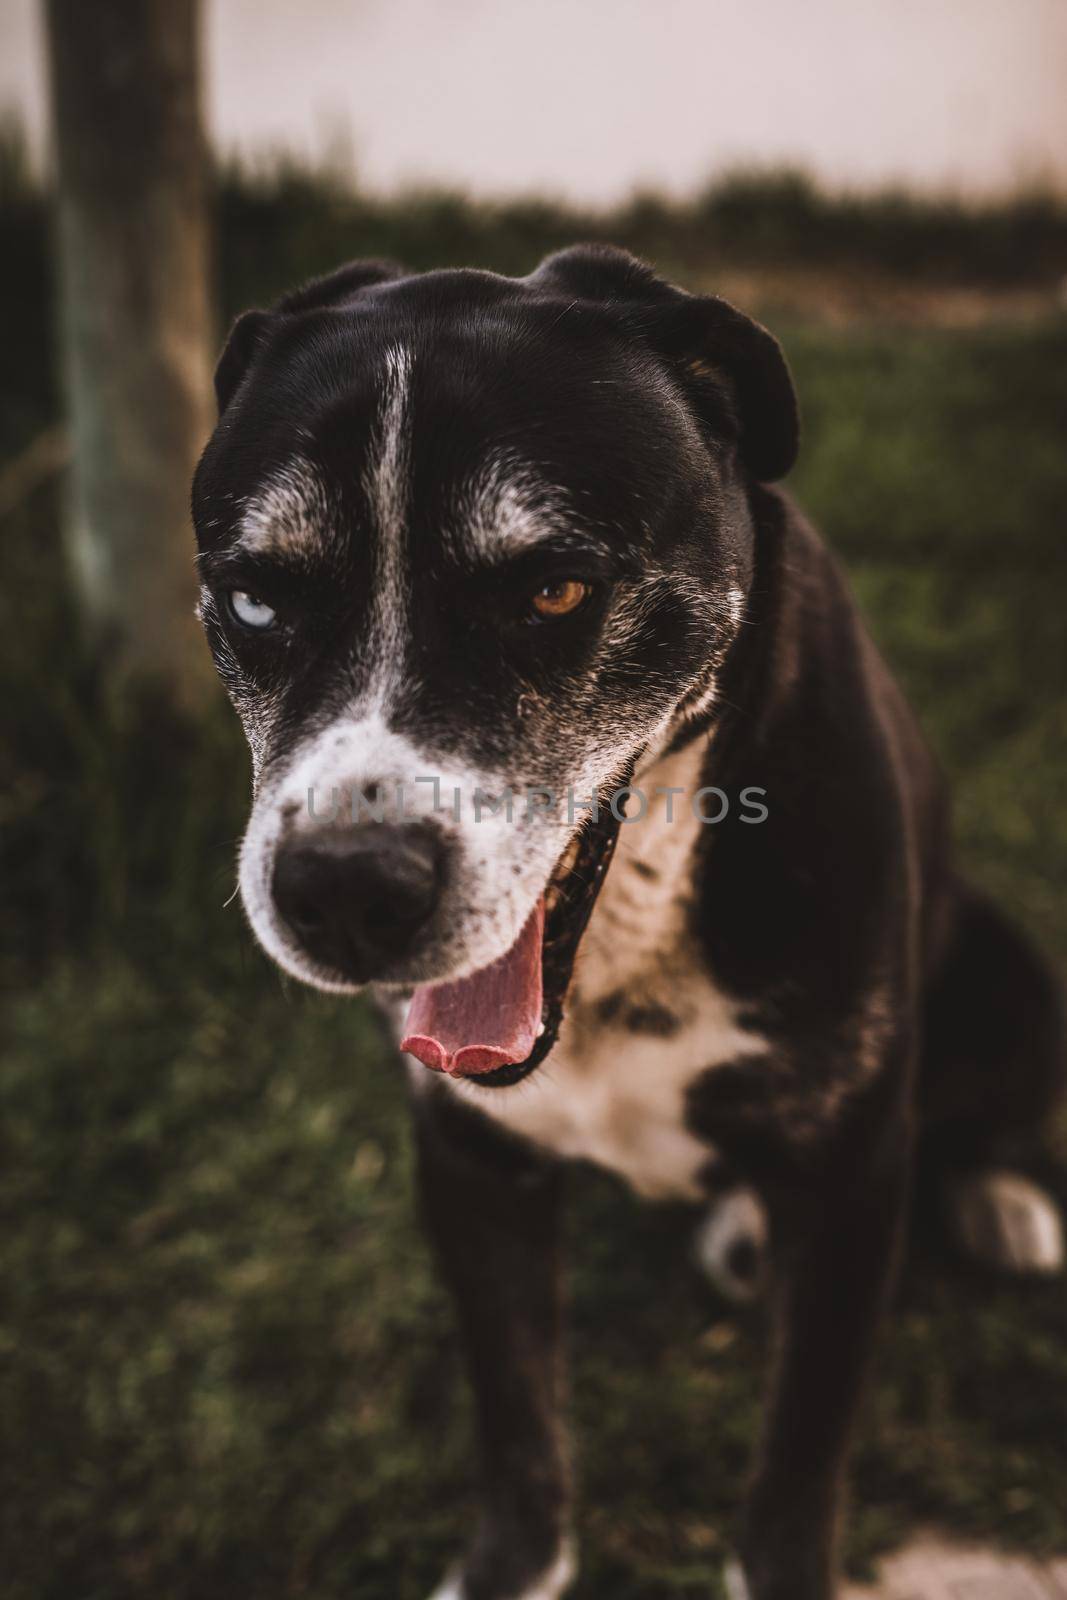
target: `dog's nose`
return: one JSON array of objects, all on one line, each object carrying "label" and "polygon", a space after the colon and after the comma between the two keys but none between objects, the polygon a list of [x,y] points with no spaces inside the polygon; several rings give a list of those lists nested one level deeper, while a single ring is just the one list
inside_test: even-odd
[{"label": "dog's nose", "polygon": [[382,976],[408,953],[436,906],[441,883],[443,854],[439,834],[424,826],[366,825],[346,830],[325,830],[319,837],[291,840],[279,848],[273,874],[273,896],[280,913],[309,955],[359,984]]}]

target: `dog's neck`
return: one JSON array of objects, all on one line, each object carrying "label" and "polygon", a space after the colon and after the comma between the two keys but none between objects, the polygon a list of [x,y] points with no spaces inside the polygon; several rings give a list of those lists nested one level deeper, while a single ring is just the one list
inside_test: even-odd
[{"label": "dog's neck", "polygon": [[[785,628],[781,617],[786,527],[781,497],[768,492],[753,496],[752,514],[760,529],[756,567],[736,633],[724,658],[708,662],[714,671],[706,694],[698,705],[687,695],[664,721],[637,762],[633,785],[645,799],[628,807],[628,820],[621,825],[615,856],[583,942],[573,996],[579,1006],[590,1004],[675,959],[688,936],[695,881],[694,854],[704,826],[692,804],[697,791],[708,781],[722,782],[730,790],[738,740],[751,735],[753,706],[774,703],[767,683]],[[714,743],[719,779],[707,779],[708,753]]]},{"label": "dog's neck", "polygon": [[705,731],[681,749],[643,759],[635,776],[627,820],[622,823],[614,858],[585,936],[579,962],[577,993],[579,1004],[592,1003],[644,974],[673,954],[687,934],[693,882],[692,858],[701,826],[692,804],[706,756],[709,736]]}]

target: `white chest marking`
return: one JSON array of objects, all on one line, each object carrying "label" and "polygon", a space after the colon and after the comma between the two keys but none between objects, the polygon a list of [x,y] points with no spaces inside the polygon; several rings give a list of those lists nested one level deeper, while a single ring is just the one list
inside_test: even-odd
[{"label": "white chest marking", "polygon": [[[685,1126],[686,1090],[705,1070],[741,1056],[766,1053],[766,1041],[738,1027],[735,1004],[718,989],[699,961],[688,932],[687,909],[692,890],[691,858],[699,826],[689,805],[705,747],[698,745],[661,761],[639,779],[649,801],[645,819],[623,825],[616,855],[584,940],[559,1042],[544,1065],[530,1078],[505,1091],[449,1080],[452,1089],[516,1132],[565,1157],[590,1159],[621,1174],[639,1194],[652,1198],[700,1198],[700,1173],[714,1153]],[[652,793],[658,785],[684,788],[672,801]]]},{"label": "white chest marking", "polygon": [[[671,988],[672,1014],[685,1018],[670,1037],[633,1033],[624,1024],[596,1023],[588,1039],[581,1038],[583,1017],[568,1019],[551,1057],[532,1079],[500,1093],[467,1088],[479,1107],[519,1133],[564,1157],[589,1159],[618,1173],[640,1194],[649,1198],[701,1198],[700,1173],[715,1153],[689,1131],[684,1118],[687,1088],[708,1068],[762,1048],[761,1043],[737,1027],[730,1004],[709,985],[689,977]],[[649,1008],[658,1003],[649,995]]]}]

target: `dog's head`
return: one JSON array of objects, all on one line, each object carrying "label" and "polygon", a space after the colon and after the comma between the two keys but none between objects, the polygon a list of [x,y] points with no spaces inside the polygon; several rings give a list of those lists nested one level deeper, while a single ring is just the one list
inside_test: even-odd
[{"label": "dog's head", "polygon": [[542,1060],[554,1042],[576,951],[626,803],[617,797],[643,755],[714,698],[717,673],[741,624],[753,558],[747,482],[781,476],[793,462],[797,425],[792,385],[776,341],[722,300],[686,295],[619,250],[582,246],[551,257],[524,280],[462,270],[410,275],[386,263],[357,263],[237,322],[215,374],[221,415],[194,484],[205,632],[254,754],[255,799],[241,854],[240,887],[254,933],[282,968],[320,989],[353,990],[367,983],[414,989],[408,1045],[427,1064],[496,1084],[513,1082]]}]

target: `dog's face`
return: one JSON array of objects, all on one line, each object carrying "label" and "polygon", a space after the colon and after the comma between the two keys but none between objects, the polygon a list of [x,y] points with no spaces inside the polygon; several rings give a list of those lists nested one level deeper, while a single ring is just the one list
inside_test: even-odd
[{"label": "dog's face", "polygon": [[791,386],[775,341],[722,302],[684,296],[620,252],[585,247],[551,258],[523,281],[464,271],[408,276],[386,266],[359,263],[236,325],[217,372],[221,416],[193,486],[205,628],[221,676],[243,721],[255,762],[255,798],[239,866],[242,897],[256,937],[285,970],[320,988],[415,987],[413,1050],[429,1064],[498,1083],[521,1077],[552,1047],[577,945],[619,824],[606,802],[677,721],[714,700],[716,674],[741,624],[753,556],[745,478],[778,476],[793,460],[796,422]]}]

